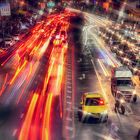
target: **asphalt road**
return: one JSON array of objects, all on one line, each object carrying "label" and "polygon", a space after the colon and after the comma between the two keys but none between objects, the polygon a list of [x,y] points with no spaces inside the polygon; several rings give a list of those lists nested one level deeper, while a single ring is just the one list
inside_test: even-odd
[{"label": "asphalt road", "polygon": [[[47,19],[39,23],[32,29],[30,34],[24,39],[22,43],[16,44],[15,50],[11,51],[10,57],[2,59],[2,66],[0,72],[0,138],[2,140],[83,140],[111,140],[111,132],[112,128],[110,124],[114,123],[118,128],[118,132],[116,134],[119,138],[119,140],[133,140],[137,132],[140,115],[140,99],[138,99],[138,103],[130,105],[131,109],[131,113],[123,116],[114,112],[114,100],[110,88],[110,79],[111,67],[115,65],[121,65],[119,61],[115,58],[102,39],[98,35],[99,26],[106,27],[112,22],[104,18],[76,11],[78,16],[70,12],[67,12],[63,14],[50,15]],[[77,112],[82,94],[89,91],[100,92],[105,96],[108,101],[109,115],[109,121],[106,123],[100,123],[93,121],[86,123],[81,123],[78,118]],[[51,39],[61,33],[61,31],[66,31],[69,36],[64,36],[66,41],[58,45],[58,41],[51,43]],[[137,84],[137,93],[139,94],[140,87]],[[71,19],[68,17],[74,17]]]},{"label": "asphalt road", "polygon": [[[107,140],[112,139],[112,133],[111,129],[113,129],[110,124],[115,124],[118,128],[118,132],[113,132],[116,136],[117,134],[119,140],[124,140],[126,139],[131,140],[135,139],[139,126],[140,116],[140,112],[139,107],[140,103],[140,99],[137,100],[139,101],[135,104],[130,104],[131,112],[126,115],[122,115],[114,113],[114,100],[112,94],[110,90],[110,84],[111,68],[114,66],[118,66],[122,64],[116,59],[108,48],[107,44],[98,36],[98,31],[99,27],[107,27],[110,23],[112,21],[107,21],[109,20],[98,16],[92,15],[85,13],[83,13],[86,22],[86,26],[84,26],[82,30],[81,42],[82,42],[80,55],[75,54],[77,55],[76,64],[77,71],[76,78],[77,84],[75,100],[75,138],[72,139],[78,139],[83,140],[81,139],[91,140],[95,139],[96,140],[102,140],[106,139]],[[94,122],[92,123],[84,123],[84,124],[78,121],[77,114],[77,109],[80,103],[80,99],[82,94],[85,92],[89,92],[91,91],[95,92],[97,91],[101,92],[105,96],[108,101],[109,115],[109,119],[107,123],[103,124]],[[139,85],[137,85],[137,93],[139,96]],[[82,75],[85,74],[85,76]]]}]

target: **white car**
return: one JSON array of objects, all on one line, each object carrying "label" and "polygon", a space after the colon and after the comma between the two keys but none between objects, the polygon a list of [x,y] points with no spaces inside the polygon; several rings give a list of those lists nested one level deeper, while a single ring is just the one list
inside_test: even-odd
[{"label": "white car", "polygon": [[11,38],[5,38],[4,41],[5,45],[13,46],[15,43],[15,41]]},{"label": "white car", "polygon": [[20,39],[19,35],[17,34],[13,35],[12,37],[15,41],[19,41]]}]

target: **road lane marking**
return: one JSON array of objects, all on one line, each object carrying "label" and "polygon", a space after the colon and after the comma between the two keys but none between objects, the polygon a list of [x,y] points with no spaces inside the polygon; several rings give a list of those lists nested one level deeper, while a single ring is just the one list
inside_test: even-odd
[{"label": "road lane marking", "polygon": [[23,118],[24,114],[23,112],[20,116],[21,120]]},{"label": "road lane marking", "polygon": [[12,136],[14,137],[17,133],[17,129],[14,129]]},{"label": "road lane marking", "polygon": [[72,112],[72,109],[70,108],[66,108],[67,111]]},{"label": "road lane marking", "polygon": [[67,80],[71,80],[72,76],[71,78],[71,75],[67,75]]},{"label": "road lane marking", "polygon": [[103,63],[102,63],[100,59],[98,59],[99,64],[105,76],[109,76],[109,74],[106,68]]},{"label": "road lane marking", "polygon": [[67,90],[67,93],[72,93],[72,91],[71,90]]},{"label": "road lane marking", "polygon": [[68,117],[65,119],[68,121],[72,121],[72,118]]},{"label": "road lane marking", "polygon": [[67,96],[69,95],[65,96],[70,99],[71,99],[71,96]]},{"label": "road lane marking", "polygon": [[72,103],[67,101],[68,102],[66,103],[71,105]]},{"label": "road lane marking", "polygon": [[73,127],[65,126],[65,128],[71,131],[73,131]]},{"label": "road lane marking", "polygon": [[68,89],[72,89],[72,87],[71,86],[67,86]]},{"label": "road lane marking", "polygon": [[66,65],[71,67],[71,63],[69,63]]},{"label": "road lane marking", "polygon": [[68,79],[67,84],[72,84],[70,80],[69,81]]}]

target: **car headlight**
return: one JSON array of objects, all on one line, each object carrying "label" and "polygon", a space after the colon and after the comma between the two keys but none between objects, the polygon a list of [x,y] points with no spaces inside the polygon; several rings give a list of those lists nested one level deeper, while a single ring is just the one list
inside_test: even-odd
[{"label": "car headlight", "polygon": [[133,94],[134,95],[136,95],[136,91],[134,89]]},{"label": "car headlight", "polygon": [[139,70],[137,68],[133,68],[133,69],[135,72]]},{"label": "car headlight", "polygon": [[120,101],[121,104],[126,102],[125,101],[125,100],[121,98]]},{"label": "car headlight", "polygon": [[108,114],[108,111],[106,110],[101,113],[103,115]]},{"label": "car headlight", "polygon": [[84,111],[83,110],[83,114],[86,115],[93,115],[91,113]]},{"label": "car headlight", "polygon": [[83,114],[85,115],[89,112],[84,111],[83,110]]}]

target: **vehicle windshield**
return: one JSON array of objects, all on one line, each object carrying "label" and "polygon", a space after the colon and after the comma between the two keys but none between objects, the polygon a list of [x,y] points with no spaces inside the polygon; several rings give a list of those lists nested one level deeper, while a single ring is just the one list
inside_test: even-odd
[{"label": "vehicle windshield", "polygon": [[86,98],[85,105],[88,106],[96,106],[101,105],[100,102],[101,101],[103,100],[100,98]]},{"label": "vehicle windshield", "polygon": [[117,86],[132,86],[133,84],[131,80],[117,80]]}]

